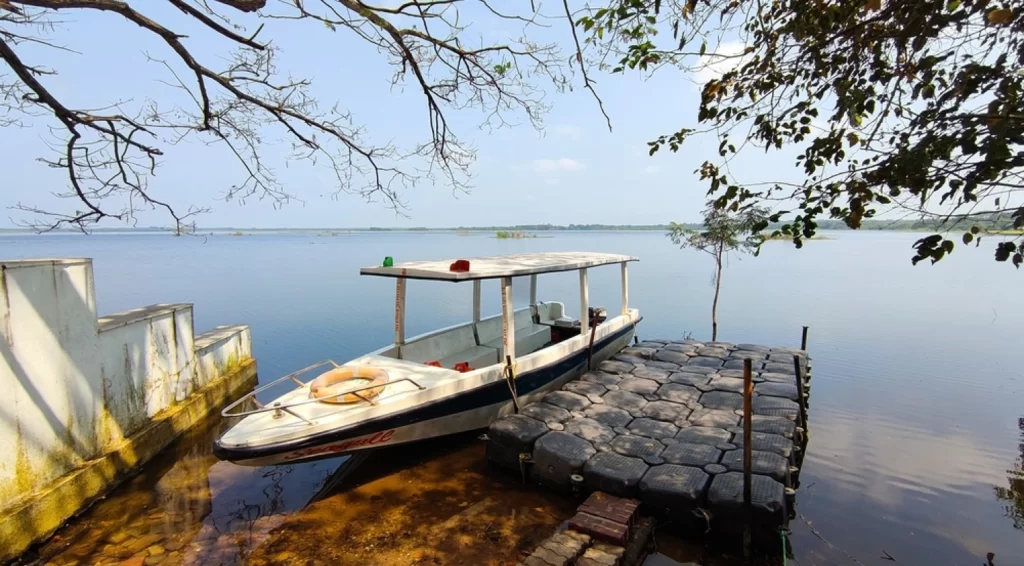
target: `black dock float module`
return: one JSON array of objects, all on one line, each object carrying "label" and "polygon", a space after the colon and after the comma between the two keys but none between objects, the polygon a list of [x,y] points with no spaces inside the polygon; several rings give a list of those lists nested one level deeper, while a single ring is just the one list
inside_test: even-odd
[{"label": "black dock float module", "polygon": [[[643,502],[642,510],[698,535],[708,531],[740,540],[751,516],[753,541],[779,541],[779,531],[787,529],[806,438],[806,384],[810,368],[806,350],[717,342],[649,340],[623,350],[581,377],[522,410],[520,414],[499,419],[490,427],[488,457],[494,464],[523,474],[524,480],[576,496],[598,491]],[[744,435],[744,363],[751,359],[750,436]],[[744,501],[744,445],[750,442],[750,503]]]}]

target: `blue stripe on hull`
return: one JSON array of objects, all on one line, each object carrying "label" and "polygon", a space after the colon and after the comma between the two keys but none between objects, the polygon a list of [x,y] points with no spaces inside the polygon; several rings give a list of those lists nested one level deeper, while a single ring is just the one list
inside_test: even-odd
[{"label": "blue stripe on hull", "polygon": [[[226,448],[215,442],[214,453],[218,459],[230,461],[240,461],[270,458],[297,450],[319,446],[424,422],[511,401],[511,395],[505,380],[499,380],[477,388],[415,407],[402,413],[365,421],[348,427],[332,430],[308,437],[266,446],[246,448]],[[516,380],[516,388],[519,396],[525,396],[546,386],[568,373],[581,373],[586,370],[587,350],[581,350],[558,362],[523,373]],[[635,329],[635,325],[629,325],[594,344],[594,351],[599,352]],[[332,453],[323,457],[335,457],[343,453]]]}]

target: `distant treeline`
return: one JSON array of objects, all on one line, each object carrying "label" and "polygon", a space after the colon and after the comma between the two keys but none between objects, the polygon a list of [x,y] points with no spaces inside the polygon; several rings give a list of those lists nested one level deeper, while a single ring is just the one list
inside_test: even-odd
[{"label": "distant treeline", "polygon": [[[202,228],[196,231],[203,234],[222,233],[237,233],[241,230],[247,233],[295,232],[306,233],[331,232],[439,232],[444,231],[467,232],[532,232],[555,231],[667,231],[669,226],[665,224],[614,225],[604,224],[570,224],[566,225],[544,224],[519,224],[521,225],[432,228],[426,227],[312,228],[240,228],[236,227]],[[934,220],[874,220],[864,220],[861,230],[919,231],[944,231],[952,228],[950,224]],[[1012,230],[1012,220],[1006,215],[977,218],[962,223],[955,228],[966,230],[975,225],[986,231]],[[171,232],[169,228],[151,227],[132,228],[94,228],[92,232],[103,233],[132,232]],[[818,220],[818,230],[849,230],[847,226],[840,220]],[[0,228],[0,233],[30,233],[30,230]],[[685,227],[696,230],[703,226],[698,223],[684,223]],[[778,229],[783,223],[769,225],[769,230]],[[69,230],[61,232],[76,232]]]},{"label": "distant treeline", "polygon": [[424,227],[402,228],[389,228],[371,227],[368,231],[448,231],[452,230],[459,231],[578,231],[642,231],[646,230],[657,231],[667,230],[668,225],[618,225],[596,224],[572,224],[564,225],[542,224],[535,224],[525,225],[520,225],[456,227],[452,228],[430,228]]}]

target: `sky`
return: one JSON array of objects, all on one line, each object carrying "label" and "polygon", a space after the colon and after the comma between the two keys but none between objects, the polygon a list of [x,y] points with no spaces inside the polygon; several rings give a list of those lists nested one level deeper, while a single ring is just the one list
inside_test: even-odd
[{"label": "sky", "polygon": [[[509,115],[521,124],[495,130],[480,127],[485,117],[478,109],[445,110],[457,134],[477,150],[469,193],[456,193],[443,184],[420,184],[401,193],[407,205],[401,216],[386,206],[337,192],[337,182],[325,166],[288,160],[292,148],[279,131],[267,133],[261,153],[296,199],[280,207],[266,200],[224,201],[225,191],[243,175],[224,148],[197,139],[176,145],[160,144],[166,155],[148,187],[154,195],[181,208],[194,205],[212,209],[195,220],[204,227],[426,227],[532,224],[656,224],[699,221],[707,189],[693,173],[705,159],[717,157],[712,138],[690,140],[679,152],[648,155],[647,141],[696,124],[700,85],[714,75],[714,67],[694,74],[667,68],[651,76],[591,72],[614,128],[610,133],[596,103],[577,73],[571,91],[560,93],[545,84],[544,101],[550,107],[541,130],[534,129],[522,115]],[[348,30],[330,31],[317,22],[268,21],[260,37],[280,48],[278,67],[282,75],[310,78],[322,108],[335,104],[349,111],[371,141],[409,147],[430,138],[423,96],[408,81],[392,87],[393,69],[384,55]],[[115,14],[68,12],[50,36],[77,53],[22,46],[19,52],[27,62],[48,65],[60,74],[41,78],[69,107],[98,108],[119,100],[131,109],[153,99],[165,107],[188,103],[180,90],[166,84],[171,78],[166,68],[150,59],[174,60],[169,48]],[[60,137],[53,135],[54,119],[43,116],[28,119],[24,128],[4,128],[0,141],[3,214],[0,226],[9,227],[30,217],[9,207],[19,203],[68,213],[76,203],[51,196],[68,188],[65,174],[38,161]],[[132,2],[141,12],[188,36],[184,44],[207,66],[223,67],[230,45],[215,34],[191,23],[164,3]],[[468,41],[503,41],[520,34],[518,25],[470,9],[463,14]],[[758,180],[783,175],[791,160],[781,164],[778,155],[745,155],[742,164]],[[556,21],[539,36],[569,49],[572,39],[565,21]],[[137,226],[167,226],[170,220],[163,212],[143,212],[137,216]]]}]

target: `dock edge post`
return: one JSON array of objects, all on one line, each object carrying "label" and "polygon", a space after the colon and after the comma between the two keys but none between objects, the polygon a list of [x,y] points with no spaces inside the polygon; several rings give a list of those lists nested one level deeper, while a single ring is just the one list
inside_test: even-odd
[{"label": "dock edge post", "polygon": [[802,327],[801,350],[806,351],[808,344],[808,333],[809,327],[805,325]]},{"label": "dock edge post", "polygon": [[752,371],[752,362],[751,358],[745,358],[743,373],[743,422],[744,440],[743,449],[744,453],[743,460],[743,498],[744,520],[743,543],[744,557],[749,559],[751,555],[751,545],[753,521],[752,504],[752,399],[753,392]]},{"label": "dock edge post", "polygon": [[802,374],[799,355],[793,354],[793,361],[798,395],[799,411],[799,418],[800,426],[803,428],[805,437],[808,435],[807,418],[807,402],[805,388],[804,377]]}]

